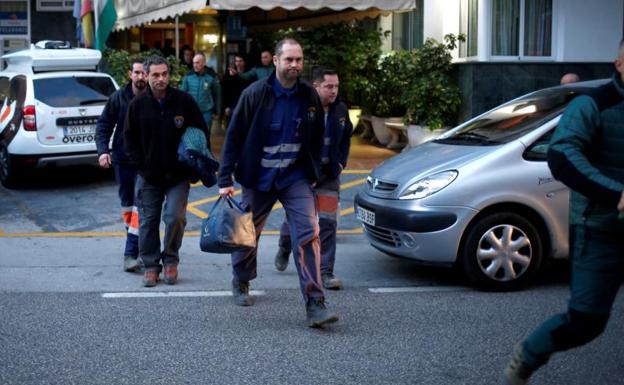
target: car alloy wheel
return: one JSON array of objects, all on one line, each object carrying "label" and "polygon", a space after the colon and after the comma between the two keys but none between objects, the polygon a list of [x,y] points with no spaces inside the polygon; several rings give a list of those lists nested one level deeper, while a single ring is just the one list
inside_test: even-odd
[{"label": "car alloy wheel", "polygon": [[508,212],[487,215],[479,219],[471,228],[466,237],[462,253],[462,261],[464,270],[471,282],[482,289],[498,291],[519,289],[532,281],[541,264],[542,254],[542,241],[535,227],[530,221],[515,213]]}]

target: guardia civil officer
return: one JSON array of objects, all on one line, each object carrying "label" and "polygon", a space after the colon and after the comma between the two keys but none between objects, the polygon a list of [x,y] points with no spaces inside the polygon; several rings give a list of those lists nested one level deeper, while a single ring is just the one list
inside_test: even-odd
[{"label": "guardia civil officer", "polygon": [[[96,129],[96,141],[99,165],[103,168],[113,167],[118,188],[118,195],[121,202],[122,218],[126,228],[126,238],[124,254],[124,270],[128,272],[135,272],[140,270],[141,264],[138,258],[138,228],[139,224],[138,211],[135,201],[135,183],[137,172],[136,168],[131,162],[125,152],[123,136],[126,115],[129,103],[134,97],[142,94],[146,89],[147,85],[142,61],[138,60],[132,62],[128,74],[130,80],[125,87],[115,92],[109,99],[101,115],[98,119]],[[112,135],[112,149],[108,146]]]},{"label": "guardia civil officer", "polygon": [[[338,74],[333,70],[322,67],[315,69],[313,76],[313,85],[319,96],[323,107],[325,127],[321,163],[322,161],[320,181],[315,185],[315,190],[319,215],[320,236],[321,244],[321,278],[325,289],[338,290],[342,287],[341,281],[334,276],[334,268],[336,249],[337,214],[338,208],[340,184],[340,174],[346,166],[349,152],[352,133],[352,125],[349,119],[347,106],[338,99],[339,83]],[[275,266],[278,271],[284,271],[288,264],[288,260],[292,247],[288,224],[286,220],[281,227],[279,245],[279,249],[275,257]]]},{"label": "guardia civil officer", "polygon": [[[293,258],[298,272],[301,290],[305,299],[308,326],[317,327],[338,321],[338,316],[325,307],[325,297],[320,275],[320,251],[319,228],[312,184],[318,180],[320,159],[324,131],[323,110],[315,90],[310,85],[298,79],[303,67],[303,49],[295,39],[285,39],[277,43],[273,61],[277,71],[268,77],[252,84],[244,91],[235,109],[226,134],[218,180],[220,195],[234,195],[233,175],[242,186],[242,201],[251,208],[258,238],[275,202],[279,200],[284,207],[293,239]],[[249,294],[250,281],[256,277],[257,249],[232,253],[233,279],[232,285],[235,303],[242,306],[253,305],[253,298]]]},{"label": "guardia civil officer", "polygon": [[554,177],[570,187],[570,254],[572,270],[570,288],[570,296],[567,312],[555,316],[545,321],[517,346],[514,356],[504,371],[507,383],[515,385],[527,383],[531,375],[540,367],[546,364],[552,354],[586,344],[600,335],[607,324],[614,300],[624,278],[624,221],[621,214],[624,210],[624,98],[624,39],[620,44],[612,81],[587,95],[577,96],[566,109],[552,138],[548,153],[548,163]]}]

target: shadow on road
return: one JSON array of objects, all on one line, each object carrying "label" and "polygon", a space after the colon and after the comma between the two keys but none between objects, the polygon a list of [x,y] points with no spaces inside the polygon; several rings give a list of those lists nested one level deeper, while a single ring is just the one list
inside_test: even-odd
[{"label": "shadow on road", "polygon": [[114,172],[110,169],[103,169],[97,166],[81,165],[79,166],[53,167],[47,167],[27,170],[26,175],[20,180],[18,185],[12,190],[31,190],[55,188],[62,188],[83,187],[95,183],[110,182],[114,182]]}]

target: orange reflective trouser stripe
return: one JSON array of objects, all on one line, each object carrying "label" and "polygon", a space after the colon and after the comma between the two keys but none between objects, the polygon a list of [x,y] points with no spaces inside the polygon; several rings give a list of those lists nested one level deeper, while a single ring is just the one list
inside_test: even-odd
[{"label": "orange reflective trouser stripe", "polygon": [[122,217],[128,233],[138,235],[139,229],[139,220],[138,209],[135,205],[130,207],[122,207]]},{"label": "orange reflective trouser stripe", "polygon": [[337,214],[339,202],[339,194],[337,191],[327,190],[321,190],[319,189],[315,191],[316,193],[316,198],[319,215],[320,218],[337,219]]}]

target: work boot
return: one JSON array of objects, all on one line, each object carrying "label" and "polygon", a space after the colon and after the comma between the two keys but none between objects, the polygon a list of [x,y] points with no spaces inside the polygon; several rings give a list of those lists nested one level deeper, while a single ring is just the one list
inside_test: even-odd
[{"label": "work boot", "polygon": [[323,273],[321,275],[323,286],[325,289],[334,290],[338,290],[342,289],[342,283],[340,279],[336,278],[333,274],[329,273]]},{"label": "work boot", "polygon": [[129,272],[136,272],[140,270],[141,268],[141,263],[139,259],[135,256],[124,256],[124,271]]},{"label": "work boot", "polygon": [[309,298],[306,307],[307,321],[309,327],[319,328],[324,326],[324,325],[337,322],[339,318],[338,315],[328,310],[325,305],[325,301],[323,297],[318,298]]},{"label": "work boot", "polygon": [[526,364],[524,358],[524,349],[521,344],[517,344],[512,358],[505,368],[504,373],[507,385],[524,385],[528,383],[529,378],[537,368]]},{"label": "work boot", "polygon": [[249,282],[244,282],[238,281],[235,277],[232,281],[232,291],[235,304],[239,306],[251,306],[254,302],[254,298],[250,296],[250,287]]},{"label": "work boot", "polygon": [[279,247],[278,251],[275,257],[275,266],[278,271],[283,271],[287,268],[289,261],[290,250],[285,248]]},{"label": "work boot", "polygon": [[169,285],[173,285],[176,284],[178,274],[177,265],[166,265],[164,268],[164,282]]},{"label": "work boot", "polygon": [[143,285],[146,287],[155,287],[159,279],[159,273],[156,271],[145,271],[143,279]]}]

